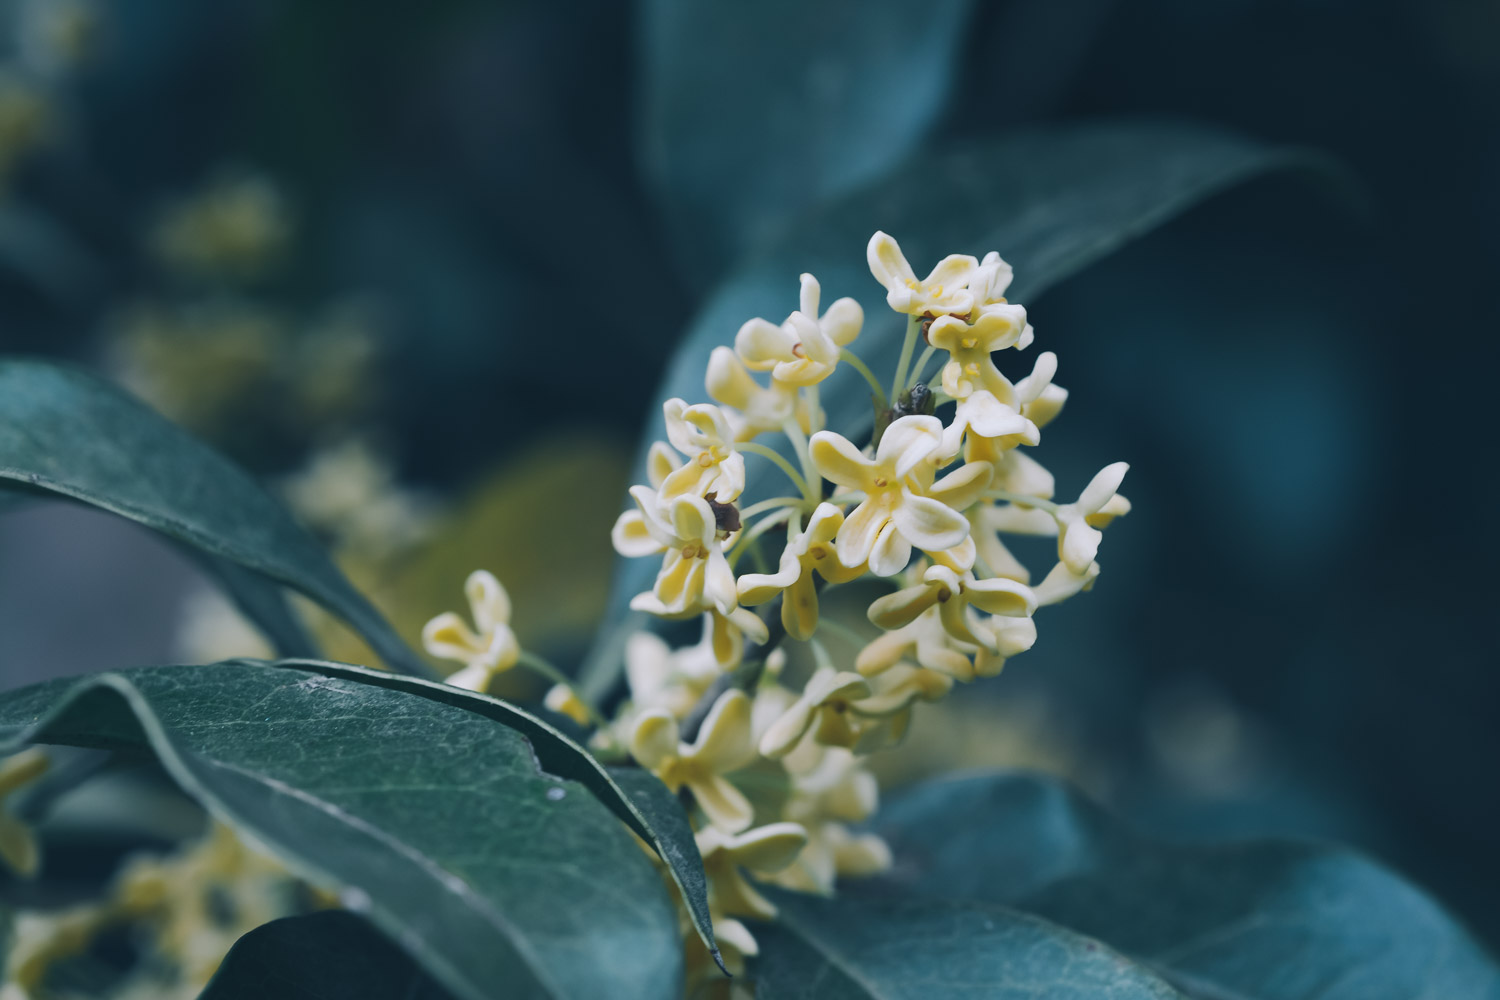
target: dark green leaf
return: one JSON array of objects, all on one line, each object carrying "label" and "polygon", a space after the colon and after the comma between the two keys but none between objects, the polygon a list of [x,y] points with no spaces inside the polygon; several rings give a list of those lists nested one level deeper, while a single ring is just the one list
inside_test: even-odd
[{"label": "dark green leaf", "polygon": [[723,969],[724,965],[714,938],[707,896],[707,883],[702,861],[688,817],[677,797],[654,775],[639,768],[616,767],[608,769],[609,775],[635,808],[650,831],[657,850],[669,867],[685,901],[694,923],[716,963]]},{"label": "dark green leaf", "polygon": [[304,916],[283,918],[259,927],[240,938],[226,956],[216,975],[199,997],[204,1000],[451,1000],[451,994],[423,972],[403,951],[363,919],[345,911],[327,911]]},{"label": "dark green leaf", "polygon": [[1173,1000],[1181,995],[1154,975],[1093,940],[1006,908],[982,903],[921,900],[830,900],[781,892],[774,895],[780,912],[775,928],[755,929],[762,951],[755,968],[758,1000],[920,1000],[972,998],[976,1000],[1098,1000]]},{"label": "dark green leaf", "polygon": [[1055,780],[1022,776],[974,776],[926,784],[892,800],[880,813],[876,827],[894,849],[898,863],[886,886],[937,898],[1007,905],[1091,936],[1150,966],[1188,995],[1220,1000],[1404,1000],[1421,996],[1458,1000],[1500,998],[1500,970],[1467,933],[1426,895],[1380,865],[1353,852],[1305,842],[1264,841],[1214,846],[1168,846],[1135,835]]},{"label": "dark green leaf", "polygon": [[[884,381],[894,374],[905,322],[885,306],[884,290],[867,271],[865,246],[876,229],[893,234],[921,275],[946,254],[1000,252],[1017,270],[1012,299],[1027,303],[1052,286],[1219,191],[1271,170],[1327,164],[1308,153],[1269,147],[1220,130],[1185,124],[1116,123],[1055,127],[976,146],[948,146],[917,158],[901,171],[806,218],[724,282],[692,322],[658,392],[657,399],[705,400],[704,374],[713,348],[732,343],[740,324],[757,315],[778,323],[797,306],[798,274],[808,270],[822,282],[824,303],[846,295],[860,300],[866,315],[864,330],[852,347]],[[846,366],[820,387],[829,428],[857,437],[872,421],[868,386]],[[658,567],[649,559],[621,560],[611,601],[611,621],[624,617],[630,596],[649,587]],[[597,642],[583,686],[592,695],[608,689],[617,674],[617,628],[604,628]],[[786,490],[766,482],[770,464],[752,455],[748,500]],[[652,416],[639,452],[636,481],[643,481],[646,449],[665,434],[659,410]],[[1046,315],[1034,312],[1040,351],[1046,344]]]},{"label": "dark green leaf", "polygon": [[891,3],[806,3],[799,0],[763,0],[757,3],[704,3],[693,0],[652,0],[643,7],[641,158],[677,236],[681,259],[698,285],[712,279],[747,248],[761,244],[799,213],[885,173],[912,152],[945,104],[956,71],[971,5],[968,0],[901,0]]},{"label": "dark green leaf", "polygon": [[679,802],[656,777],[637,768],[605,768],[580,745],[553,726],[506,701],[456,687],[345,664],[311,660],[285,660],[276,665],[356,681],[434,700],[442,704],[470,711],[519,731],[528,738],[544,771],[581,783],[653,848],[665,862],[709,951],[719,960],[708,910],[706,881],[702,861],[689,822]]},{"label": "dark green leaf", "polygon": [[[301,591],[346,619],[390,665],[409,673],[430,674],[430,670],[347,580],[315,540],[253,480],[227,460],[135,400],[85,372],[40,361],[0,359],[0,480],[78,500],[125,516],[217,558],[233,562]],[[269,631],[286,623],[262,622]]]},{"label": "dark green leaf", "polygon": [[488,998],[503,984],[507,997],[666,998],[680,989],[681,952],[675,911],[653,867],[617,819],[582,784],[548,774],[539,752],[518,731],[443,700],[324,671],[238,661],[210,666],[149,668],[29,687],[0,697],[0,750],[38,741],[98,747],[150,747],[179,784],[218,817],[265,846],[296,872],[319,884],[346,887],[346,901],[396,940],[434,977],[462,998]]}]

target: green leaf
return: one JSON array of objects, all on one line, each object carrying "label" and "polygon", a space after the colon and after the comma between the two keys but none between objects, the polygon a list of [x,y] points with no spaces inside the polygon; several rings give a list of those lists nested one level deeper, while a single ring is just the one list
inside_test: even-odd
[{"label": "green leaf", "polygon": [[708,904],[706,875],[691,825],[681,803],[657,777],[639,768],[616,767],[608,769],[609,776],[622,791],[651,833],[651,839],[678,886],[695,926],[717,964],[728,974],[713,935],[712,920]]},{"label": "green leaf", "polygon": [[[541,767],[548,773],[581,783],[654,849],[664,861],[687,906],[695,926],[716,961],[720,961],[708,908],[706,876],[690,823],[678,799],[653,775],[634,767],[604,767],[582,746],[543,720],[503,700],[456,687],[346,664],[312,660],[285,660],[273,665],[317,673],[326,677],[352,680],[434,700],[441,704],[470,711],[520,732],[529,740]],[[261,661],[241,660],[235,662],[265,666]]]},{"label": "green leaf", "polygon": [[927,1000],[937,997],[981,1000],[1098,1000],[1173,1000],[1182,996],[1160,979],[1093,940],[1006,908],[982,903],[907,899],[871,901],[820,898],[781,892],[773,894],[780,911],[776,927],[755,930],[762,953],[755,967],[758,1000]]},{"label": "green leaf", "polygon": [[211,982],[200,995],[200,1000],[329,1000],[340,997],[362,1000],[451,1000],[451,995],[423,971],[398,947],[360,917],[345,911],[327,911],[272,921],[242,936],[227,955]]},{"label": "green leaf", "polygon": [[[858,299],[865,310],[865,327],[852,347],[886,383],[894,372],[906,324],[884,304],[884,291],[867,270],[865,247],[876,229],[896,237],[916,270],[923,274],[945,254],[999,252],[1017,269],[1012,299],[1029,304],[1049,288],[1212,195],[1271,170],[1316,167],[1329,171],[1327,162],[1306,152],[1270,147],[1227,132],[1198,125],[1126,122],[1048,128],[978,145],[949,145],[918,157],[900,171],[807,217],[720,285],[690,325],[656,397],[705,401],[704,376],[712,350],[731,344],[740,325],[757,315],[778,323],[797,306],[798,274],[808,270],[821,281],[825,304],[845,295]],[[856,373],[844,367],[820,387],[829,428],[856,438],[872,421],[868,386]],[[617,676],[620,633],[631,624],[602,629],[582,684],[592,696],[609,689]],[[620,560],[608,620],[620,622],[631,596],[649,587],[658,568],[650,558]],[[749,500],[787,491],[768,462],[751,455]],[[651,416],[639,449],[635,481],[644,482],[645,454],[652,441],[665,438],[660,411]],[[1039,352],[1046,346],[1046,314],[1036,312]],[[1061,382],[1066,385],[1067,358],[1063,356]]]},{"label": "green leaf", "polygon": [[1299,841],[1262,841],[1210,846],[1171,846],[1139,837],[1055,780],[1028,776],[980,775],[925,784],[890,801],[877,817],[876,828],[892,846],[898,861],[884,887],[949,900],[1008,905],[1100,940],[1146,964],[1190,996],[1231,1000],[1406,1000],[1420,996],[1465,1000],[1500,997],[1500,969],[1467,932],[1426,895],[1380,865],[1351,851]]},{"label": "green leaf", "polygon": [[[40,361],[0,359],[0,481],[75,499],[125,516],[216,558],[240,565],[300,591],[346,619],[389,664],[405,672],[425,675],[432,672],[341,573],[316,540],[243,471],[136,400],[83,371]],[[260,620],[269,633],[285,632],[286,621]],[[244,609],[263,610],[263,601],[248,603],[231,588]]]},{"label": "green leaf", "polygon": [[580,783],[547,773],[544,754],[519,732],[464,707],[330,671],[238,661],[208,666],[146,668],[75,681],[50,682],[0,696],[0,751],[39,742],[98,747],[150,747],[179,784],[216,816],[273,852],[295,872],[321,885],[345,887],[345,900],[398,942],[443,986],[470,1000],[492,997],[500,983],[510,997],[666,999],[681,989],[681,948],[674,908],[654,868],[616,818]]},{"label": "green leaf", "polygon": [[763,243],[796,215],[887,172],[912,152],[945,104],[957,69],[971,7],[969,0],[905,0],[860,6],[807,4],[798,0],[763,0],[757,3],[704,3],[693,0],[652,0],[642,9],[641,60],[643,95],[639,139],[641,161],[673,228],[683,264],[697,285],[714,278],[746,249]]}]

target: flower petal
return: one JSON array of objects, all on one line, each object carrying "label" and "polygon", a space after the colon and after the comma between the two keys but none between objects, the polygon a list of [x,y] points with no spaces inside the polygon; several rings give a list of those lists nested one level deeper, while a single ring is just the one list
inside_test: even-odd
[{"label": "flower petal", "polygon": [[888,510],[873,500],[867,499],[858,505],[845,519],[836,536],[835,557],[846,566],[863,565],[868,559],[881,531],[890,521]]},{"label": "flower petal", "polygon": [[425,624],[422,635],[424,648],[431,656],[467,663],[486,648],[482,640],[459,615],[446,611]]},{"label": "flower petal", "polygon": [[1034,613],[1037,603],[1035,593],[1024,584],[1005,578],[982,579],[967,582],[967,591],[971,605],[993,615],[1008,617],[1027,617]]},{"label": "flower petal", "polygon": [[898,528],[893,518],[884,522],[870,550],[868,561],[870,572],[877,576],[886,577],[893,576],[902,571],[910,560],[912,546],[909,541]]},{"label": "flower petal", "polygon": [[1124,462],[1116,462],[1099,471],[1080,495],[1076,505],[1085,515],[1098,513],[1118,490],[1129,468],[1129,464]]},{"label": "flower petal", "polygon": [[813,463],[821,475],[838,485],[857,490],[865,490],[874,476],[874,463],[862,454],[858,448],[846,438],[834,432],[820,431],[811,436],[810,453]]},{"label": "flower petal", "polygon": [[477,628],[482,632],[489,632],[495,625],[508,623],[511,615],[511,604],[505,589],[493,574],[485,570],[476,570],[470,574],[465,583],[465,590]]},{"label": "flower petal", "polygon": [[856,340],[861,330],[863,321],[863,310],[857,301],[852,298],[845,297],[837,300],[831,305],[820,321],[823,330],[832,341],[840,347],[844,347]]},{"label": "flower petal", "polygon": [[686,782],[687,786],[708,819],[714,826],[727,832],[734,833],[744,830],[753,823],[754,813],[752,805],[741,791],[721,775],[715,774]]},{"label": "flower petal", "polygon": [[988,462],[970,462],[945,476],[926,491],[928,496],[955,510],[963,510],[975,503],[989,486],[993,476],[993,467]]},{"label": "flower petal", "polygon": [[688,755],[716,773],[726,773],[745,766],[754,759],[754,748],[750,741],[751,729],[751,702],[745,692],[733,689],[723,693],[715,702],[703,722],[697,737]]},{"label": "flower petal", "polygon": [[919,496],[904,489],[901,500],[893,512],[892,520],[904,539],[913,546],[930,551],[939,551],[959,545],[968,536],[969,522],[962,515],[938,500]]},{"label": "flower petal", "polygon": [[705,381],[705,388],[711,398],[720,403],[741,410],[749,409],[757,393],[763,391],[746,370],[730,347],[722,346],[714,348],[710,356]]},{"label": "flower petal", "polygon": [[797,581],[802,575],[801,563],[794,549],[795,542],[789,542],[781,555],[776,574],[747,573],[739,577],[737,584],[739,599],[744,605],[755,606],[767,602]]},{"label": "flower petal", "polygon": [[882,629],[891,630],[903,627],[911,623],[924,611],[936,603],[939,596],[939,588],[924,583],[902,589],[876,599],[868,608],[867,615],[870,621]]},{"label": "flower petal", "polygon": [[876,451],[876,465],[890,469],[898,479],[906,476],[921,462],[938,450],[942,443],[943,429],[942,422],[933,416],[911,415],[894,420],[885,430]]},{"label": "flower petal", "polygon": [[679,731],[677,721],[664,709],[651,709],[641,714],[636,721],[631,737],[631,755],[645,768],[655,770],[679,754]]},{"label": "flower petal", "polygon": [[735,338],[735,350],[746,366],[754,370],[769,370],[778,363],[796,359],[793,349],[797,342],[795,334],[782,326],[775,325],[764,319],[757,318],[748,321],[740,328]]}]

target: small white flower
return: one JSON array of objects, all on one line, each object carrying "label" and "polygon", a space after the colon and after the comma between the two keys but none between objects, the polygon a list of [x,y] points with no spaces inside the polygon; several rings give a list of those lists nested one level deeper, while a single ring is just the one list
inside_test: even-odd
[{"label": "small white flower", "polygon": [[790,536],[781,557],[777,572],[773,574],[744,574],[739,579],[737,585],[741,602],[750,606],[762,604],[785,592],[780,615],[790,638],[801,640],[809,639],[817,628],[819,606],[814,571],[831,583],[845,583],[862,576],[866,570],[866,565],[846,566],[838,558],[834,540],[845,519],[843,513],[833,504],[825,502],[817,507],[804,530]]},{"label": "small white flower", "polygon": [[747,441],[762,433],[779,431],[791,420],[806,433],[811,433],[813,427],[821,422],[797,387],[772,379],[770,387],[764,387],[755,381],[731,348],[721,345],[711,353],[705,381],[708,395],[723,406],[736,441]]},{"label": "small white flower", "polygon": [[663,407],[668,438],[673,446],[687,457],[685,463],[668,474],[659,487],[660,503],[666,505],[679,496],[703,497],[712,494],[719,503],[732,503],[745,488],[745,459],[734,447],[734,438],[724,413],[712,404],[689,405],[679,398],[667,400]]},{"label": "small white flower", "polygon": [[846,566],[866,564],[878,576],[892,576],[906,566],[914,547],[937,553],[961,544],[968,535],[968,522],[941,499],[946,481],[936,484],[925,497],[912,489],[921,485],[911,475],[942,446],[942,423],[931,416],[906,416],[891,423],[882,436],[873,459],[867,457],[847,439],[833,432],[820,432],[811,437],[811,457],[819,472],[837,485],[866,494],[864,500],[844,519],[835,541],[837,558]]},{"label": "small white flower", "polygon": [[840,349],[856,339],[863,321],[862,309],[853,298],[842,298],[833,303],[823,316],[819,316],[820,285],[812,275],[804,273],[801,277],[800,306],[780,327],[760,318],[745,322],[736,336],[735,349],[747,366],[755,370],[772,372],[773,381],[794,386],[813,385],[826,379],[836,368]]},{"label": "small white flower", "polygon": [[1075,503],[1059,506],[1053,515],[1058,527],[1059,558],[1073,575],[1085,574],[1096,557],[1102,537],[1102,529],[1116,517],[1130,511],[1129,500],[1116,493],[1129,467],[1128,463],[1118,462],[1105,467],[1093,478]]},{"label": "small white flower", "polygon": [[465,667],[447,678],[447,683],[479,692],[485,691],[494,676],[513,667],[520,658],[520,647],[509,625],[511,606],[506,590],[490,572],[476,569],[466,580],[465,589],[474,625],[473,629],[457,614],[448,611],[430,620],[423,630],[424,648],[434,657],[462,662]]},{"label": "small white flower", "polygon": [[630,743],[632,756],[645,768],[655,773],[673,793],[686,786],[712,825],[732,834],[746,829],[753,820],[753,806],[724,775],[750,765],[756,753],[751,740],[751,700],[741,691],[729,690],[715,701],[692,744],[681,743],[678,722],[667,710],[651,709],[637,719]]},{"label": "small white flower", "polygon": [[[722,547],[716,517],[707,500],[696,496],[678,496],[663,507],[656,492],[645,486],[633,486],[630,491],[638,509],[638,519],[628,512],[615,522],[615,547],[627,556],[663,553],[663,564],[651,591],[636,595],[630,606],[634,609],[669,618],[689,617],[713,608],[727,617],[738,606],[734,577]],[[644,530],[644,540],[631,532],[636,525]]]},{"label": "small white flower", "polygon": [[978,261],[970,255],[950,255],[939,262],[926,279],[919,280],[895,240],[883,232],[875,232],[867,247],[867,261],[872,274],[887,290],[887,304],[897,312],[912,315],[940,316],[946,314],[967,315],[973,308],[974,298],[967,285],[979,267]]}]

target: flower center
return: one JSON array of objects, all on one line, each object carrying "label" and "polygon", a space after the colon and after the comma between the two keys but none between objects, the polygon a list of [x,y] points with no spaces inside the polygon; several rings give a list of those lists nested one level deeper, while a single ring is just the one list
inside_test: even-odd
[{"label": "flower center", "polygon": [[819,543],[810,547],[808,553],[813,559],[820,560],[826,558],[828,551],[825,545]]},{"label": "flower center", "polygon": [[876,476],[873,481],[873,485],[877,488],[883,488],[889,485],[886,477],[882,476]]}]

